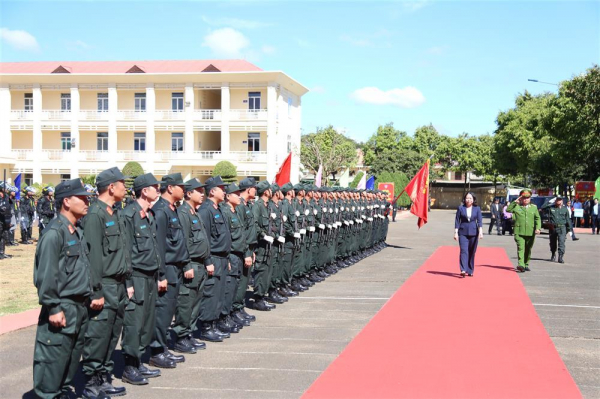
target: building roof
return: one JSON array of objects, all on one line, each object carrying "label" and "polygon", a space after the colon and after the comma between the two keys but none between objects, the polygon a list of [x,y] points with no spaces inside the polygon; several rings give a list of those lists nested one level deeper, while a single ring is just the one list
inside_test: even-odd
[{"label": "building roof", "polygon": [[42,74],[61,73],[84,74],[113,74],[136,73],[189,73],[212,72],[240,72],[263,71],[260,68],[244,60],[154,60],[150,61],[54,61],[32,62],[0,62],[0,73],[7,74]]}]

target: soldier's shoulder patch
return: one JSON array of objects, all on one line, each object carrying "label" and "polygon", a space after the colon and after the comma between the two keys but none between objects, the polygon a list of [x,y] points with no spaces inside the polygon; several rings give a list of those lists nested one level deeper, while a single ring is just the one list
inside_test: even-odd
[{"label": "soldier's shoulder patch", "polygon": [[107,213],[112,216],[113,215],[113,211],[111,207],[107,205],[106,210]]},{"label": "soldier's shoulder patch", "polygon": [[[71,224],[70,226],[69,224],[68,229],[71,235],[75,233],[75,230],[73,226]],[[71,245],[73,244],[68,244]]]}]

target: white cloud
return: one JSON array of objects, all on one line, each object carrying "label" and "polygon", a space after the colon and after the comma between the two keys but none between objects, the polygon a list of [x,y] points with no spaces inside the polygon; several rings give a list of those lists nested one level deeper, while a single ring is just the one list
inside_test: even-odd
[{"label": "white cloud", "polygon": [[245,49],[249,48],[250,44],[250,40],[240,32],[232,28],[221,28],[213,31],[206,35],[202,44],[203,47],[208,47],[215,56],[229,58],[243,58],[243,53]]},{"label": "white cloud", "polygon": [[7,28],[0,28],[0,38],[6,43],[10,46],[18,50],[21,50],[35,52],[40,52],[40,47],[35,37],[29,33],[25,31],[21,30],[11,30]]},{"label": "white cloud", "polygon": [[358,103],[380,105],[392,105],[401,108],[414,108],[419,106],[425,102],[425,97],[419,90],[413,87],[409,86],[403,88],[397,88],[386,91],[384,91],[376,87],[366,87],[355,90],[349,97]]},{"label": "white cloud", "polygon": [[325,88],[321,86],[315,86],[312,88],[310,88],[310,92],[315,93],[321,94],[326,92]]},{"label": "white cloud", "polygon": [[236,29],[254,29],[272,26],[272,24],[265,23],[258,21],[246,20],[234,18],[219,18],[213,19],[202,15],[202,20],[209,25],[214,26],[225,26],[232,27]]},{"label": "white cloud", "polygon": [[91,49],[94,47],[81,40],[77,40],[73,42],[68,42],[66,46],[68,50],[73,51],[79,52],[83,52]]},{"label": "white cloud", "polygon": [[269,55],[273,54],[276,52],[276,48],[272,46],[268,45],[263,45],[261,50],[262,50],[263,53]]}]

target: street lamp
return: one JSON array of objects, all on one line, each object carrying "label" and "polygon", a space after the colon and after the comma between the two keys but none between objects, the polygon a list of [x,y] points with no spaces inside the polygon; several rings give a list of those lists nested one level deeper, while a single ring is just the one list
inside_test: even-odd
[{"label": "street lamp", "polygon": [[559,86],[559,84],[547,82],[536,80],[538,79],[528,79],[528,81],[538,83],[546,84],[555,86]]}]

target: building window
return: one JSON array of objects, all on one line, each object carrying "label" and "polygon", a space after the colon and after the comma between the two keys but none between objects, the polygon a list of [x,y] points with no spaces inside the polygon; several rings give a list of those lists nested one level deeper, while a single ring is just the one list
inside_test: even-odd
[{"label": "building window", "polygon": [[30,186],[33,185],[33,174],[24,174],[23,180],[26,186]]},{"label": "building window", "polygon": [[175,111],[183,111],[184,109],[184,98],[183,93],[172,93],[172,110]]},{"label": "building window", "polygon": [[172,133],[172,151],[175,152],[182,152],[184,149],[184,134],[182,133]]},{"label": "building window", "polygon": [[61,174],[60,177],[60,181],[61,183],[66,181],[71,180],[71,175],[69,174]]},{"label": "building window", "polygon": [[252,152],[256,151],[260,151],[260,133],[248,133],[248,151]]},{"label": "building window", "polygon": [[144,133],[134,133],[134,151],[143,152],[147,151],[146,150],[146,134]]},{"label": "building window", "polygon": [[134,105],[135,111],[141,112],[146,111],[146,93],[135,93],[134,101]]},{"label": "building window", "polygon": [[248,102],[249,106],[249,110],[260,110],[261,108],[261,93],[259,92],[249,92],[248,94],[249,98]]},{"label": "building window", "polygon": [[61,147],[63,151],[71,151],[72,144],[71,133],[69,132],[62,132],[61,135]]},{"label": "building window", "polygon": [[69,94],[61,94],[61,111],[66,112],[71,111],[71,95]]},{"label": "building window", "polygon": [[455,172],[455,180],[462,180],[463,176],[462,177],[462,172]]},{"label": "building window", "polygon": [[287,152],[290,153],[291,151],[292,146],[292,142],[291,135],[288,135],[287,138]]},{"label": "building window", "polygon": [[98,132],[97,135],[97,150],[100,151],[108,151],[108,133],[106,132]]},{"label": "building window", "polygon": [[25,93],[24,96],[24,110],[27,111],[33,111],[33,94],[31,93]]},{"label": "building window", "polygon": [[108,112],[108,93],[98,93],[97,95],[98,111],[101,112]]}]

